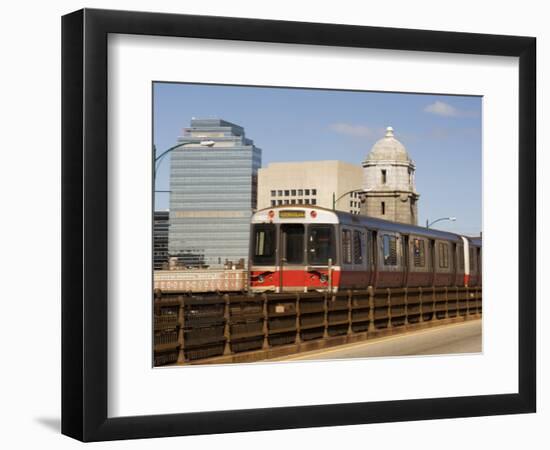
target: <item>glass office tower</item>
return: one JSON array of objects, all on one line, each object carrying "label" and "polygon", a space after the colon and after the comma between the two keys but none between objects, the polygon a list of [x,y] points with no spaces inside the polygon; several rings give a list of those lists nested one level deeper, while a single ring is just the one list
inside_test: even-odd
[{"label": "glass office tower", "polygon": [[250,217],[257,204],[257,174],[261,164],[261,150],[255,146],[252,140],[246,138],[242,127],[220,119],[192,119],[191,125],[177,141],[184,145],[171,152],[169,252],[171,257],[177,257],[178,266],[220,268],[231,265],[247,264],[248,258]]},{"label": "glass office tower", "polygon": [[160,270],[168,268],[168,241],[169,219],[169,211],[154,211],[153,254],[153,264],[154,270]]}]

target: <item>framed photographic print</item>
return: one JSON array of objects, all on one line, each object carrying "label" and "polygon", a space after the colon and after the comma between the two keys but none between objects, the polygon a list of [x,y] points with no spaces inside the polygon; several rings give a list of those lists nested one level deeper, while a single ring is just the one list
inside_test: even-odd
[{"label": "framed photographic print", "polygon": [[536,43],[535,38],[309,23],[84,9],[62,17],[63,168],[62,433],[84,441],[92,441],[535,412],[535,235]]}]

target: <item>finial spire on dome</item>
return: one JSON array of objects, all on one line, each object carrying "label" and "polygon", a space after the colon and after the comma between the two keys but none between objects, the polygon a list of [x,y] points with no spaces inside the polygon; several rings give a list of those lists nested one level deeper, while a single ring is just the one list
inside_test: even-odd
[{"label": "finial spire on dome", "polygon": [[389,126],[386,128],[386,132],[385,137],[394,137],[393,128],[390,126]]}]

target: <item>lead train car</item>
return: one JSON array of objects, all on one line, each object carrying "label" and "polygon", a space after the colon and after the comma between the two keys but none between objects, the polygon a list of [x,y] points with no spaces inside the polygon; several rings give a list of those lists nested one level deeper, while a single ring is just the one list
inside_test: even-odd
[{"label": "lead train car", "polygon": [[364,289],[371,285],[376,288],[395,287],[476,286],[481,284],[481,239],[462,236],[452,233],[316,207],[287,206],[269,208],[255,212],[251,221],[250,270],[250,291],[255,292],[303,292],[321,290],[336,292],[343,289]]}]

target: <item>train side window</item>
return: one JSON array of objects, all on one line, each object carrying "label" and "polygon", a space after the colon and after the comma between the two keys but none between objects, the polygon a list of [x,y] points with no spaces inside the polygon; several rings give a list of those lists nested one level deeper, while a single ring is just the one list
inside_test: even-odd
[{"label": "train side window", "polygon": [[448,251],[448,244],[446,243],[440,242],[438,243],[439,253],[439,267],[442,268],[448,268],[449,266]]},{"label": "train side window", "polygon": [[363,233],[360,231],[354,229],[353,242],[353,263],[357,265],[363,265]]},{"label": "train side window", "polygon": [[475,247],[471,246],[470,245],[469,254],[469,260],[470,272],[472,273],[476,271],[475,258],[475,251],[476,251]]},{"label": "train side window", "polygon": [[397,240],[395,236],[385,234],[382,238],[383,250],[383,255],[384,265],[389,265],[393,266],[397,265]]},{"label": "train side window", "polygon": [[333,227],[329,225],[312,225],[309,227],[308,246],[308,254],[309,264],[314,265],[328,265],[328,259],[331,258],[334,265],[335,261],[335,249],[333,236]]},{"label": "train side window", "polygon": [[426,263],[425,252],[425,244],[424,240],[419,239],[415,238],[412,242],[413,250],[413,259],[415,267],[425,267]]},{"label": "train side window", "polygon": [[342,230],[342,242],[343,262],[346,264],[351,264],[352,262],[352,250],[351,231],[346,229]]}]

